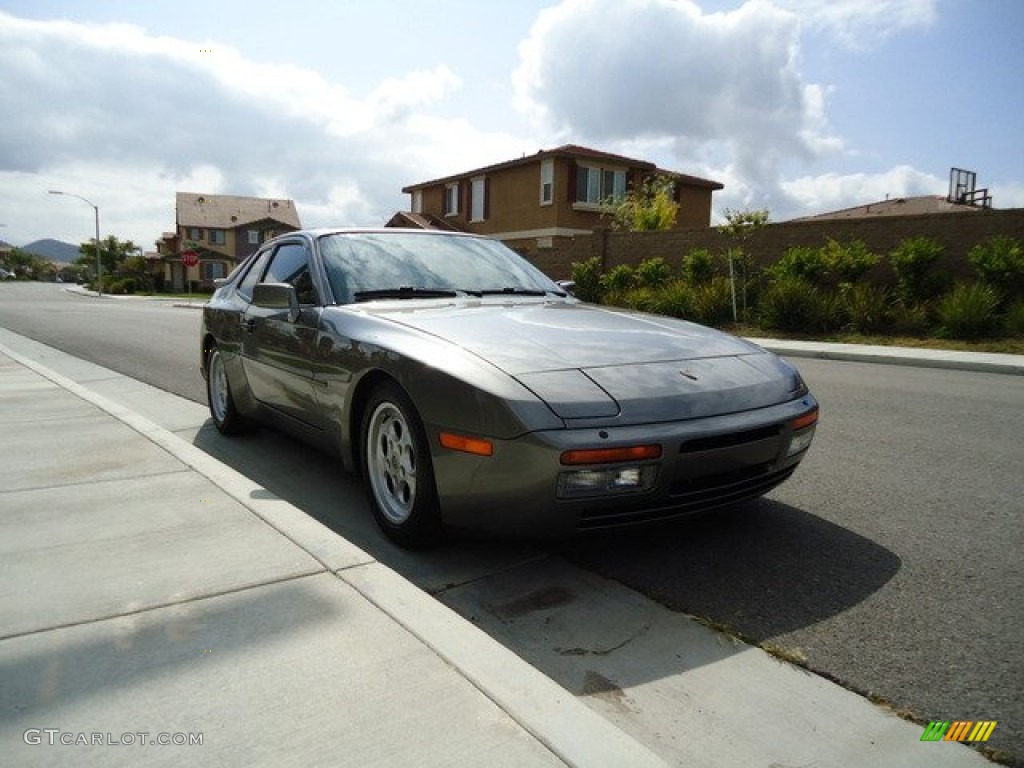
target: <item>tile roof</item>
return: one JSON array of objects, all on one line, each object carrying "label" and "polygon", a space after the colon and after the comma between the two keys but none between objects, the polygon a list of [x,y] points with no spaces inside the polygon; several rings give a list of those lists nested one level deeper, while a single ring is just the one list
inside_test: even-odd
[{"label": "tile roof", "polygon": [[978,206],[950,202],[945,196],[917,196],[919,197],[896,198],[830,212],[797,218],[791,221],[804,221],[882,217],[887,216],[902,216],[951,213],[983,210]]},{"label": "tile roof", "polygon": [[231,229],[258,221],[270,219],[300,229],[301,223],[293,200],[196,193],[176,192],[177,222],[179,226],[190,226],[220,229]]},{"label": "tile roof", "polygon": [[602,161],[628,166],[635,169],[644,170],[669,175],[689,185],[706,187],[712,189],[722,189],[723,185],[718,182],[658,168],[654,163],[572,144],[566,144],[550,150],[540,150],[534,154],[440,178],[403,187],[402,192],[409,193],[416,190],[465,178],[493,172],[516,166],[530,164],[549,157],[564,156]]}]

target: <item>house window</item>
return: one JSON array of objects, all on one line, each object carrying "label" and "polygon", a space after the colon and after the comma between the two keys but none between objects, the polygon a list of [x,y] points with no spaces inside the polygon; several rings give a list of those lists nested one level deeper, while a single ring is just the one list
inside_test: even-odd
[{"label": "house window", "polygon": [[422,190],[414,190],[412,193],[412,212],[418,214],[422,214]]},{"label": "house window", "polygon": [[459,184],[457,183],[450,183],[445,186],[445,205],[444,207],[445,215],[458,215]]},{"label": "house window", "polygon": [[211,229],[209,232],[209,243],[216,245],[224,245],[226,242],[226,234],[224,229]]},{"label": "house window", "polygon": [[486,217],[486,181],[485,177],[478,177],[471,180],[471,221],[483,221]]},{"label": "house window", "polygon": [[615,170],[603,169],[592,166],[579,166],[577,170],[576,201],[581,203],[598,204],[605,202],[609,199],[616,200],[624,196],[626,191],[626,174],[624,170]]},{"label": "house window", "polygon": [[551,204],[553,200],[553,187],[554,165],[553,159],[542,160],[541,168],[540,203],[543,205]]},{"label": "house window", "polygon": [[258,245],[260,242],[260,234],[259,230],[255,229],[248,229],[247,234],[248,244],[253,245]]},{"label": "house window", "polygon": [[192,227],[188,229],[188,239],[194,241],[201,241],[203,238],[203,233],[201,228]]}]

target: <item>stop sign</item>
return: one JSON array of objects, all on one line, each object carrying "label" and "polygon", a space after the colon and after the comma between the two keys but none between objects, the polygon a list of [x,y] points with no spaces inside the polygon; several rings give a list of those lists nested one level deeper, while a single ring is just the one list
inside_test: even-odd
[{"label": "stop sign", "polygon": [[198,264],[199,258],[198,254],[192,250],[187,250],[182,253],[182,263],[187,267],[192,267]]}]

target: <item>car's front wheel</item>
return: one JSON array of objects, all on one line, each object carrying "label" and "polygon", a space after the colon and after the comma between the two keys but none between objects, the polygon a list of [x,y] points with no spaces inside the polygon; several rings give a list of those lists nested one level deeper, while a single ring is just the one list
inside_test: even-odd
[{"label": "car's front wheel", "polygon": [[421,547],[435,542],[441,534],[440,512],[430,453],[423,428],[415,408],[403,390],[391,381],[377,385],[364,412],[361,434],[361,455],[363,476],[368,498],[376,520],[385,533],[400,546]]},{"label": "car's front wheel", "polygon": [[210,413],[217,429],[224,434],[236,434],[244,428],[244,422],[237,410],[231,393],[222,353],[217,346],[213,345],[208,353],[207,364],[207,390]]}]

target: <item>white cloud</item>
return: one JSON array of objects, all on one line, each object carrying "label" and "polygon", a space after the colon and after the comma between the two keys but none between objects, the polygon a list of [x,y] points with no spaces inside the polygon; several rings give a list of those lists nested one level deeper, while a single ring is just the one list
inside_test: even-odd
[{"label": "white cloud", "polygon": [[603,144],[608,142],[671,139],[687,172],[695,162],[706,169],[727,161],[745,183],[771,192],[785,163],[792,161],[807,162],[842,146],[828,127],[825,105],[828,89],[805,81],[800,70],[800,24],[796,15],[769,2],[754,0],[729,13],[705,14],[690,0],[570,0],[541,13],[520,49],[521,63],[515,75],[519,107],[533,115],[537,124],[551,126],[563,136]]},{"label": "white cloud", "polygon": [[890,36],[912,28],[926,27],[934,23],[937,17],[937,0],[777,0],[778,4],[794,12],[806,26],[826,32],[846,47],[857,50],[869,50]]},{"label": "white cloud", "polygon": [[868,174],[862,173],[843,175],[832,173],[813,177],[807,176],[784,182],[780,187],[790,202],[789,212],[793,215],[803,215],[837,210],[892,198],[910,197],[926,195],[945,195],[948,188],[948,180],[924,173],[907,166],[898,166],[882,173]]},{"label": "white cloud", "polygon": [[443,65],[383,80],[358,97],[318,73],[289,64],[253,60],[216,41],[191,41],[151,35],[139,27],[121,24],[100,25],[20,19],[0,12],[0,195],[6,237],[27,240],[61,234],[73,242],[89,238],[92,229],[77,222],[90,211],[44,199],[49,187],[84,195],[101,207],[101,229],[148,246],[173,224],[175,190],[294,198],[304,225],[380,225],[409,200],[400,190],[405,185],[464,169],[467,162],[479,156],[481,164],[502,160],[519,143],[506,135],[480,133],[464,120],[444,119],[431,113],[461,86],[459,78]]}]

